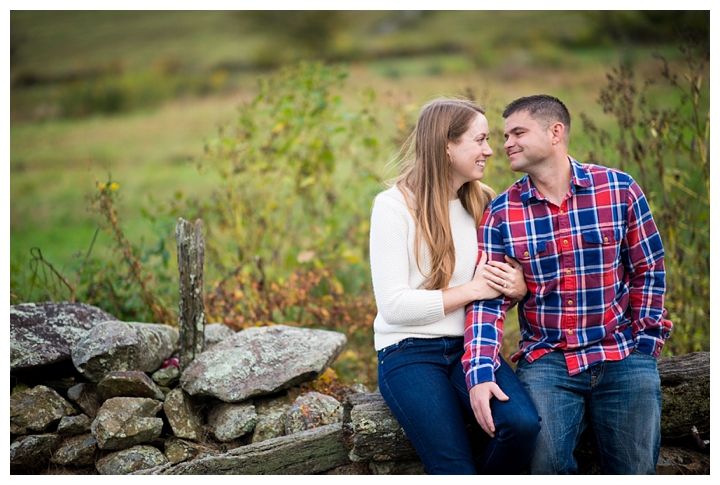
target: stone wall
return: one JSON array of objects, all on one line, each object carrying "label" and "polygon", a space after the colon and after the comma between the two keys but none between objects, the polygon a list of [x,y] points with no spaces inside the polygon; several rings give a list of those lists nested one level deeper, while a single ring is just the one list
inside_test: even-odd
[{"label": "stone wall", "polygon": [[[237,333],[219,323],[205,326],[203,352],[180,373],[177,356],[178,331],[171,326],[134,322],[120,322],[98,308],[76,303],[48,303],[11,306],[11,473],[130,474],[424,474],[414,449],[379,394],[358,385],[322,394],[316,381],[341,352],[346,340],[341,333],[279,325],[251,328]],[[709,353],[661,359],[660,366],[665,401],[663,439],[674,446],[664,446],[658,473],[709,473],[709,454],[693,448],[707,443],[693,441],[692,427],[709,440]],[[597,472],[591,443],[583,443],[578,453],[585,473]],[[484,444],[479,426],[468,424],[479,448]]]}]

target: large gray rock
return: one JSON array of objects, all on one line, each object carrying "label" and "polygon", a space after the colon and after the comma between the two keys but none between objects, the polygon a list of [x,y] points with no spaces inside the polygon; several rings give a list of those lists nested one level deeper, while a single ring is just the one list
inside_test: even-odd
[{"label": "large gray rock", "polygon": [[71,360],[71,348],[85,337],[92,328],[99,323],[110,320],[117,320],[112,315],[96,307],[81,303],[56,302],[30,303],[10,306],[10,370],[24,369]]},{"label": "large gray rock", "polygon": [[390,461],[419,460],[412,444],[404,431],[395,418],[379,392],[370,394],[350,394],[344,402],[343,419],[345,430],[348,435],[348,445],[351,449],[349,455],[353,462],[371,461],[381,462]]},{"label": "large gray rock", "polygon": [[167,394],[163,407],[166,416],[172,428],[174,437],[198,441],[202,438],[202,421],[196,409],[196,405],[191,397],[180,388],[176,388]]},{"label": "large gray rock", "polygon": [[298,397],[287,412],[285,427],[285,434],[292,434],[321,426],[330,424],[341,423],[343,419],[343,415],[341,404],[336,398],[312,391]]},{"label": "large gray rock", "polygon": [[254,400],[255,408],[258,416],[258,420],[253,432],[252,442],[255,443],[282,436],[285,434],[285,422],[288,411],[292,404],[292,399],[287,395],[271,398],[261,398]]},{"label": "large gray rock", "polygon": [[171,436],[166,439],[164,443],[164,454],[171,464],[176,464],[191,459],[199,455],[201,451],[199,445],[176,438]]},{"label": "large gray rock", "polygon": [[157,413],[162,407],[162,403],[153,399],[143,398],[116,397],[105,401],[91,427],[92,435],[97,439],[99,448],[106,450],[116,450],[128,448],[135,445],[152,441],[161,435],[163,424],[162,419],[155,417]]},{"label": "large gray rock", "polygon": [[87,415],[83,414],[72,416],[68,416],[61,418],[57,428],[57,433],[65,437],[77,435],[90,432],[92,421]]},{"label": "large gray rock", "polygon": [[103,400],[97,389],[97,384],[86,382],[77,384],[68,389],[67,394],[68,399],[73,402],[86,414],[91,418],[95,417],[102,404]]},{"label": "large gray rock", "polygon": [[219,403],[214,405],[208,416],[208,424],[215,437],[222,442],[229,442],[247,434],[252,432],[257,422],[258,417],[254,406],[251,401],[237,404],[229,403]]},{"label": "large gray rock", "polygon": [[346,337],[338,332],[276,325],[267,327],[255,327],[244,330],[217,344],[194,360],[183,373],[180,380],[182,388],[191,395],[213,396],[225,402],[240,402],[255,396],[267,395],[316,378],[338,357],[346,342]]},{"label": "large gray rock", "polygon": [[218,343],[233,336],[236,332],[231,328],[224,324],[220,323],[214,323],[205,325],[204,332],[204,344],[203,351],[208,350]]},{"label": "large gray rock", "polygon": [[99,474],[104,475],[124,475],[143,470],[170,463],[160,450],[151,446],[145,445],[134,446],[134,447],[113,453],[106,456],[97,461],[96,468]]},{"label": "large gray rock", "polygon": [[691,435],[691,431],[694,425],[700,434],[710,433],[710,352],[695,352],[678,356],[666,357],[658,359],[658,372],[661,378],[662,398],[662,411],[661,432],[663,439],[679,438]]},{"label": "large gray rock", "polygon": [[94,465],[95,461],[95,456],[98,449],[96,439],[89,433],[72,437],[63,442],[53,454],[50,461],[53,463],[63,466],[85,467]]},{"label": "large gray rock", "polygon": [[26,390],[14,393],[10,397],[10,420],[15,426],[31,431],[43,431],[59,421],[63,417],[77,414],[77,410],[67,401],[54,390],[48,387],[40,385]]},{"label": "large gray rock", "polygon": [[131,322],[109,321],[97,325],[72,348],[72,361],[79,372],[92,382],[98,382],[111,371],[132,371],[153,372],[159,368],[164,360],[171,356],[177,344],[179,336],[178,330],[168,325]]},{"label": "large gray rock", "polygon": [[34,470],[46,465],[51,456],[53,450],[62,439],[56,434],[44,434],[36,435],[22,436],[11,443],[10,448],[10,466],[11,470]]},{"label": "large gray rock", "polygon": [[97,385],[98,391],[104,400],[114,397],[145,397],[164,401],[165,395],[151,379],[144,372],[138,371],[113,371],[106,375]]}]

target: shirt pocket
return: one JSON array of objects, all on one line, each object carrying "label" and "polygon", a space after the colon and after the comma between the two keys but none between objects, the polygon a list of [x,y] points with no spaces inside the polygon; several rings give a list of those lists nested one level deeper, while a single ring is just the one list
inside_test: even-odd
[{"label": "shirt pocket", "polygon": [[516,243],[506,248],[506,251],[509,256],[513,257],[522,263],[524,261],[528,261],[534,258],[545,254],[549,254],[553,243],[552,240],[540,240],[536,241],[532,241],[521,243]]},{"label": "shirt pocket", "polygon": [[558,263],[555,254],[555,242],[551,239],[543,239],[539,240],[522,242],[515,243],[506,248],[506,253],[517,260],[523,267],[526,283],[529,289],[534,288],[533,284],[539,284],[557,277],[558,271],[557,267]]},{"label": "shirt pocket", "polygon": [[592,274],[603,273],[611,270],[615,267],[620,255],[620,236],[619,231],[612,229],[606,229],[602,230],[592,230],[583,232],[582,265],[585,270],[586,274]]}]

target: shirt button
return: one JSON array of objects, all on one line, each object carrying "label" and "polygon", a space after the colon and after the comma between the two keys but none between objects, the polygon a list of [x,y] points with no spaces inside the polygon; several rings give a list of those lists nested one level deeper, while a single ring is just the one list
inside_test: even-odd
[{"label": "shirt button", "polygon": [[566,272],[567,275],[569,275],[573,272],[569,269],[567,269]]},{"label": "shirt button", "polygon": [[560,209],[562,210],[559,210],[559,214],[564,214],[564,210]]},{"label": "shirt button", "polygon": [[568,330],[567,334],[568,333],[570,335],[572,335],[574,332],[572,330]]},{"label": "shirt button", "polygon": [[567,245],[568,244],[568,240],[566,239],[564,239],[563,242],[564,245]]},{"label": "shirt button", "polygon": [[573,300],[568,300],[568,305],[573,305],[574,301],[573,303]]},{"label": "shirt button", "polygon": [[525,251],[524,254],[524,256],[527,256],[525,257],[529,256],[529,252],[527,251]]},{"label": "shirt button", "polygon": [[604,237],[604,241],[607,242],[609,241],[609,238],[608,237]]}]

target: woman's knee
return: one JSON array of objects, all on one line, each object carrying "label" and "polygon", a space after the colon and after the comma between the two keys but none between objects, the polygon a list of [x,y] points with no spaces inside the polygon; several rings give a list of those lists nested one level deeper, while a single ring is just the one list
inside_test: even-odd
[{"label": "woman's knee", "polygon": [[505,426],[507,436],[515,439],[522,440],[534,443],[541,429],[540,419],[537,414],[533,413],[520,414],[516,419],[514,419],[509,421]]},{"label": "woman's knee", "polygon": [[510,400],[503,403],[497,403],[492,410],[496,428],[508,439],[525,440],[533,444],[541,428],[541,419],[536,409],[531,400],[516,399],[514,403],[511,396]]},{"label": "woman's knee", "polygon": [[518,437],[520,439],[526,439],[534,441],[541,429],[541,419],[533,402],[526,393],[511,396],[509,401],[503,402],[499,402],[494,406],[491,405],[495,422],[497,428],[506,428],[508,436]]}]

